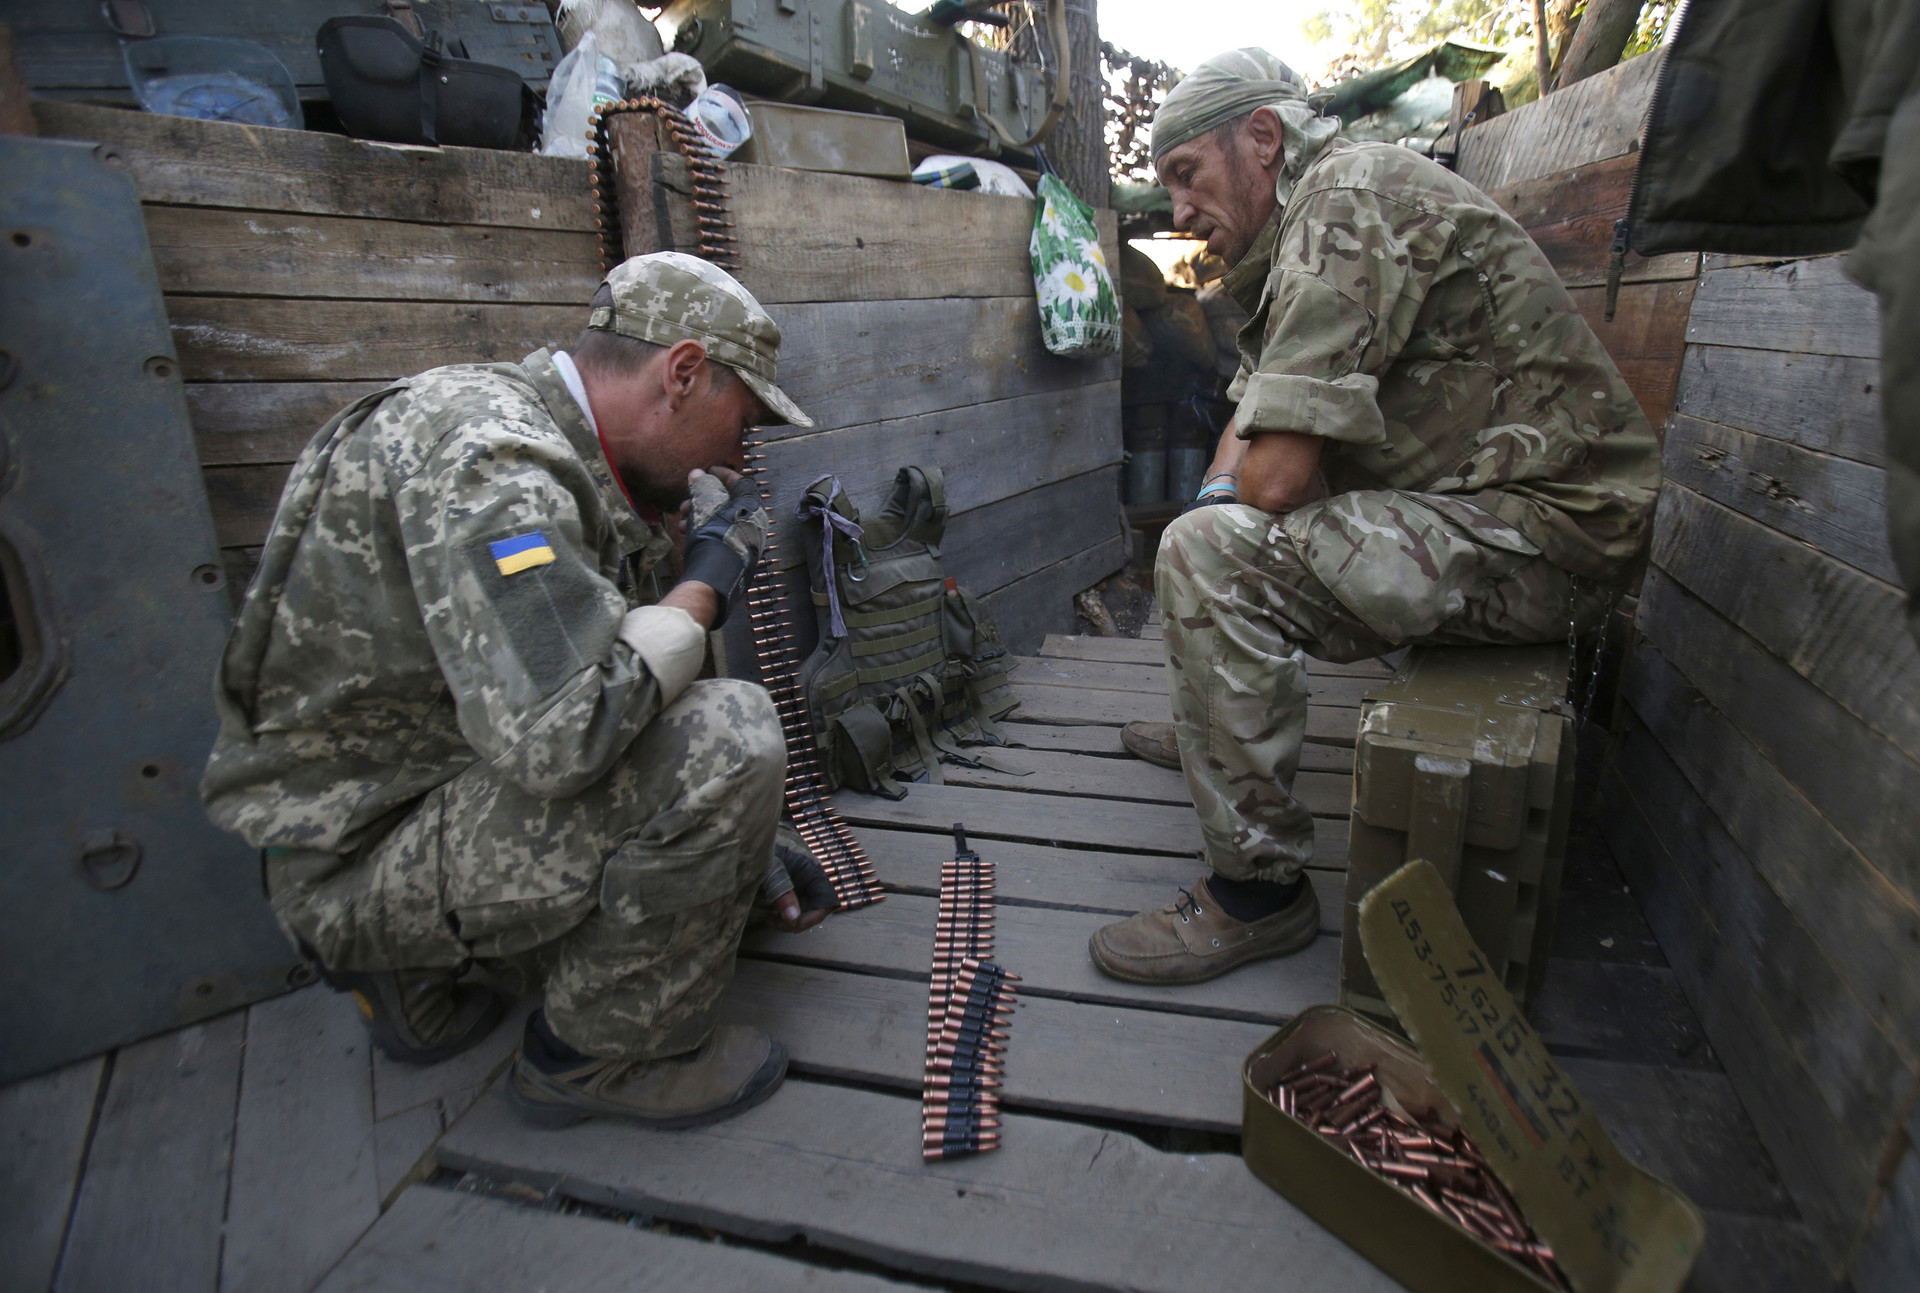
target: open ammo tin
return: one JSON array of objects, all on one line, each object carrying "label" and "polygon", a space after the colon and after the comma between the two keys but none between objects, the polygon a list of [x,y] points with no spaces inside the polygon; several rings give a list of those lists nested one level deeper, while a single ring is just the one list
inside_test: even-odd
[{"label": "open ammo tin", "polygon": [[1330,1050],[1344,1069],[1373,1063],[1379,1085],[1405,1108],[1433,1108],[1444,1125],[1464,1128],[1579,1293],[1672,1293],[1682,1287],[1704,1240],[1704,1222],[1691,1200],[1621,1156],[1519,1011],[1470,937],[1446,885],[1431,865],[1416,860],[1380,883],[1362,903],[1360,930],[1374,975],[1420,1052],[1355,1012],[1334,1005],[1308,1008],[1254,1050],[1243,1064],[1243,1157],[1251,1171],[1368,1259],[1416,1293],[1554,1292],[1554,1285],[1422,1204],[1266,1097],[1283,1073]]}]

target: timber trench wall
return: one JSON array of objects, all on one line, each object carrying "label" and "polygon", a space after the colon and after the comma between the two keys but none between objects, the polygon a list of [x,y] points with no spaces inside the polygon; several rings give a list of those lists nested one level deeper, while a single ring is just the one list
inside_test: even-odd
[{"label": "timber trench wall", "polygon": [[1630,260],[1615,325],[1598,321],[1607,241],[1624,205],[1656,56],[1648,56],[1465,133],[1459,169],[1506,203],[1549,252],[1664,435],[1664,485],[1601,796],[1605,824],[1620,865],[1804,1216],[1824,1244],[1835,1272],[1863,1291],[1920,1287],[1920,1163],[1912,1149],[1920,1044],[1920,653],[1905,630],[1885,537],[1875,302],[1842,276],[1839,256],[1779,263],[1718,256]]},{"label": "timber trench wall", "polygon": [[[571,345],[599,277],[586,163],[517,153],[380,146],[314,132],[274,131],[42,101],[33,106],[43,135],[101,141],[123,159],[139,191],[173,330],[216,529],[236,592],[250,575],[290,465],[311,434],[336,410],[385,381],[443,363],[519,359],[538,347]],[[1033,651],[1045,633],[1072,628],[1071,596],[1123,565],[1128,547],[1119,504],[1119,360],[1058,360],[1041,347],[1027,254],[1032,202],[743,165],[730,170],[747,283],[782,325],[781,384],[819,424],[764,433],[779,521],[814,475],[837,472],[862,506],[879,503],[899,465],[931,462],[948,473],[948,572],[990,603],[1015,651]],[[1102,212],[1112,262],[1112,213]]]}]

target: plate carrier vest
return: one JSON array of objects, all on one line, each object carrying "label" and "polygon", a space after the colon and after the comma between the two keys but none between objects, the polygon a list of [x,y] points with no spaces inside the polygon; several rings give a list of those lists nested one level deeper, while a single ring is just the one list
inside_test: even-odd
[{"label": "plate carrier vest", "polygon": [[[898,799],[907,793],[900,781],[925,778],[943,784],[942,759],[976,767],[993,765],[975,746],[1006,744],[994,723],[1019,704],[1005,680],[1010,661],[987,608],[944,575],[939,548],[947,515],[942,474],[936,467],[905,466],[898,471],[891,496],[877,517],[862,527],[857,509],[830,475],[814,481],[795,510],[804,527],[810,581],[819,629],[819,644],[798,672],[823,764],[832,783]],[[831,562],[826,559],[826,535],[832,534]]]}]

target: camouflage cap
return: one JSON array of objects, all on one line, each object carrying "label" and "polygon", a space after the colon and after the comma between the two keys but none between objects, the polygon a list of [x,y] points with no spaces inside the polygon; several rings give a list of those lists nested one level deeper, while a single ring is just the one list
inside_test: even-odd
[{"label": "camouflage cap", "polygon": [[589,327],[607,330],[665,347],[687,339],[701,342],[711,359],[734,369],[772,415],[767,421],[810,427],[814,422],[776,385],[776,362],[781,339],[779,327],[756,299],[729,274],[708,262],[679,252],[661,252],[626,259],[608,274],[593,299]]}]

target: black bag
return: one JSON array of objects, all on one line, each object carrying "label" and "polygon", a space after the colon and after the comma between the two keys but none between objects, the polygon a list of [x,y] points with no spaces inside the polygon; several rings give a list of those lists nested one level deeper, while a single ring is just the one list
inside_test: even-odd
[{"label": "black bag", "polygon": [[419,38],[393,17],[348,16],[331,18],[320,27],[316,38],[321,65],[333,107],[345,131],[353,137],[398,143],[463,146],[503,149],[517,146],[528,89],[520,75],[511,69],[467,59],[464,42],[446,43],[436,30]]}]

